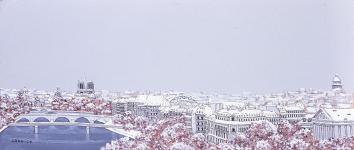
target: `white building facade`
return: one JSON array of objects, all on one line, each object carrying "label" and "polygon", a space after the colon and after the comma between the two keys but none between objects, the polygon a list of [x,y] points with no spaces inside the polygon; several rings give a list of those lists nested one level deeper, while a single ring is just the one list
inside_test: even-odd
[{"label": "white building facade", "polygon": [[238,133],[245,133],[249,128],[253,122],[261,121],[263,120],[267,120],[275,124],[279,123],[281,119],[279,115],[276,112],[258,110],[254,109],[256,110],[245,110],[241,111],[235,110],[222,110],[218,112],[213,116],[208,118],[208,129],[207,140],[210,142],[217,143],[221,143],[226,142],[229,138],[230,137],[234,136]]},{"label": "white building facade", "polygon": [[320,109],[315,115],[313,119],[313,132],[316,139],[323,140],[333,138],[338,138],[349,137],[354,135],[354,109]]},{"label": "white building facade", "polygon": [[281,118],[288,120],[291,123],[296,123],[302,121],[302,120],[305,116],[306,114],[304,109],[300,107],[296,106],[287,106],[283,107],[278,107]]}]

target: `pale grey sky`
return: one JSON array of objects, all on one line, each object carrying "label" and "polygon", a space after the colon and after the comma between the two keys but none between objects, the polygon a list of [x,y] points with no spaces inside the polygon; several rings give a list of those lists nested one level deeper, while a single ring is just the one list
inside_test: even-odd
[{"label": "pale grey sky", "polygon": [[302,87],[307,88],[329,89],[332,76],[336,73],[340,74],[348,91],[354,91],[354,0],[181,0],[17,0],[2,0],[0,6],[0,88],[21,88],[25,86],[32,88],[53,90],[56,86],[68,90],[74,90],[78,79],[86,79],[95,81],[97,89],[122,90],[171,90],[194,91],[217,91],[235,93],[246,91],[255,92],[274,92],[286,90],[294,90]]}]

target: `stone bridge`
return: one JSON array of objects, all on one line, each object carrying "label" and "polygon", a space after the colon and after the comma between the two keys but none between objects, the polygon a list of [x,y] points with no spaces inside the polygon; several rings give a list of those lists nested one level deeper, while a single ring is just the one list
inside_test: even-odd
[{"label": "stone bridge", "polygon": [[112,120],[112,116],[102,115],[94,115],[93,113],[79,112],[66,112],[54,111],[50,111],[48,112],[33,112],[26,114],[21,115],[17,117],[15,123],[24,122],[71,122],[69,123],[78,122],[82,123],[99,124],[104,124]]},{"label": "stone bridge", "polygon": [[[112,124],[112,116],[102,115],[94,115],[93,113],[79,112],[66,112],[54,111],[51,111],[47,112],[31,112],[27,114],[22,114],[15,118],[15,122],[8,125],[11,126],[33,126],[35,135],[38,137],[38,134],[39,130],[38,126],[81,126],[86,127],[86,135],[89,139],[90,132],[90,128],[93,127],[100,127],[110,129],[122,129],[122,125],[116,125]],[[135,137],[131,137],[129,138],[133,138]]]}]

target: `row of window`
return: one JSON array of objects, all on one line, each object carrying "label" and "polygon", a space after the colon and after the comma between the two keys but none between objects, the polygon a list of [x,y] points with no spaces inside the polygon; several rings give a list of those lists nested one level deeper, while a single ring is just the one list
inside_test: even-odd
[{"label": "row of window", "polygon": [[[243,128],[239,128],[238,132],[244,132],[248,130],[248,128],[246,127],[241,127]],[[233,128],[232,127],[231,132],[236,132],[236,130],[237,129]]]},{"label": "row of window", "polygon": [[302,117],[305,115],[301,114],[288,114],[284,116],[287,118],[295,118]]},{"label": "row of window", "polygon": [[288,110],[287,113],[304,113],[304,111],[302,110]]},{"label": "row of window", "polygon": [[197,116],[198,121],[199,120],[203,120],[204,119],[203,116]]},{"label": "row of window", "polygon": [[227,136],[225,132],[215,131],[215,135],[222,138],[227,138]]},{"label": "row of window", "polygon": [[219,143],[223,143],[227,141],[217,138],[213,137],[214,136],[210,136],[209,139],[209,141],[212,141],[217,144]]},{"label": "row of window", "polygon": [[215,129],[221,131],[227,131],[227,127],[222,126],[218,125],[215,125]]},{"label": "row of window", "polygon": [[151,117],[153,115],[157,116],[158,113],[150,113]]},{"label": "row of window", "polygon": [[197,122],[197,125],[204,125],[204,123],[202,122]]},{"label": "row of window", "polygon": [[231,117],[231,119],[229,118],[224,117],[216,116],[216,119],[220,120],[229,121],[237,121],[241,122],[246,121],[252,121],[267,120],[273,121],[277,120],[277,118],[273,118],[272,116],[272,118],[264,117],[251,117],[245,118],[247,117],[243,118],[239,118]]},{"label": "row of window", "polygon": [[204,127],[197,127],[197,131],[204,131]]}]

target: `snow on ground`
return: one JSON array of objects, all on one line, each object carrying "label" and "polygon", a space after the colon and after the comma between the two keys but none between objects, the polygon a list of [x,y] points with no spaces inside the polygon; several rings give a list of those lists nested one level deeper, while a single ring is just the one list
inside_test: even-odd
[{"label": "snow on ground", "polygon": [[141,132],[133,130],[127,130],[115,128],[106,128],[106,129],[111,131],[122,135],[130,138],[134,139],[141,134]]},{"label": "snow on ground", "polygon": [[0,129],[0,133],[5,130],[8,126],[4,126]]},{"label": "snow on ground", "polygon": [[[134,139],[142,133],[139,131],[131,130],[127,130],[119,128],[106,128],[106,129],[111,131],[125,136],[130,138]],[[112,120],[109,121],[105,124],[110,125],[114,125],[112,121]]]}]

